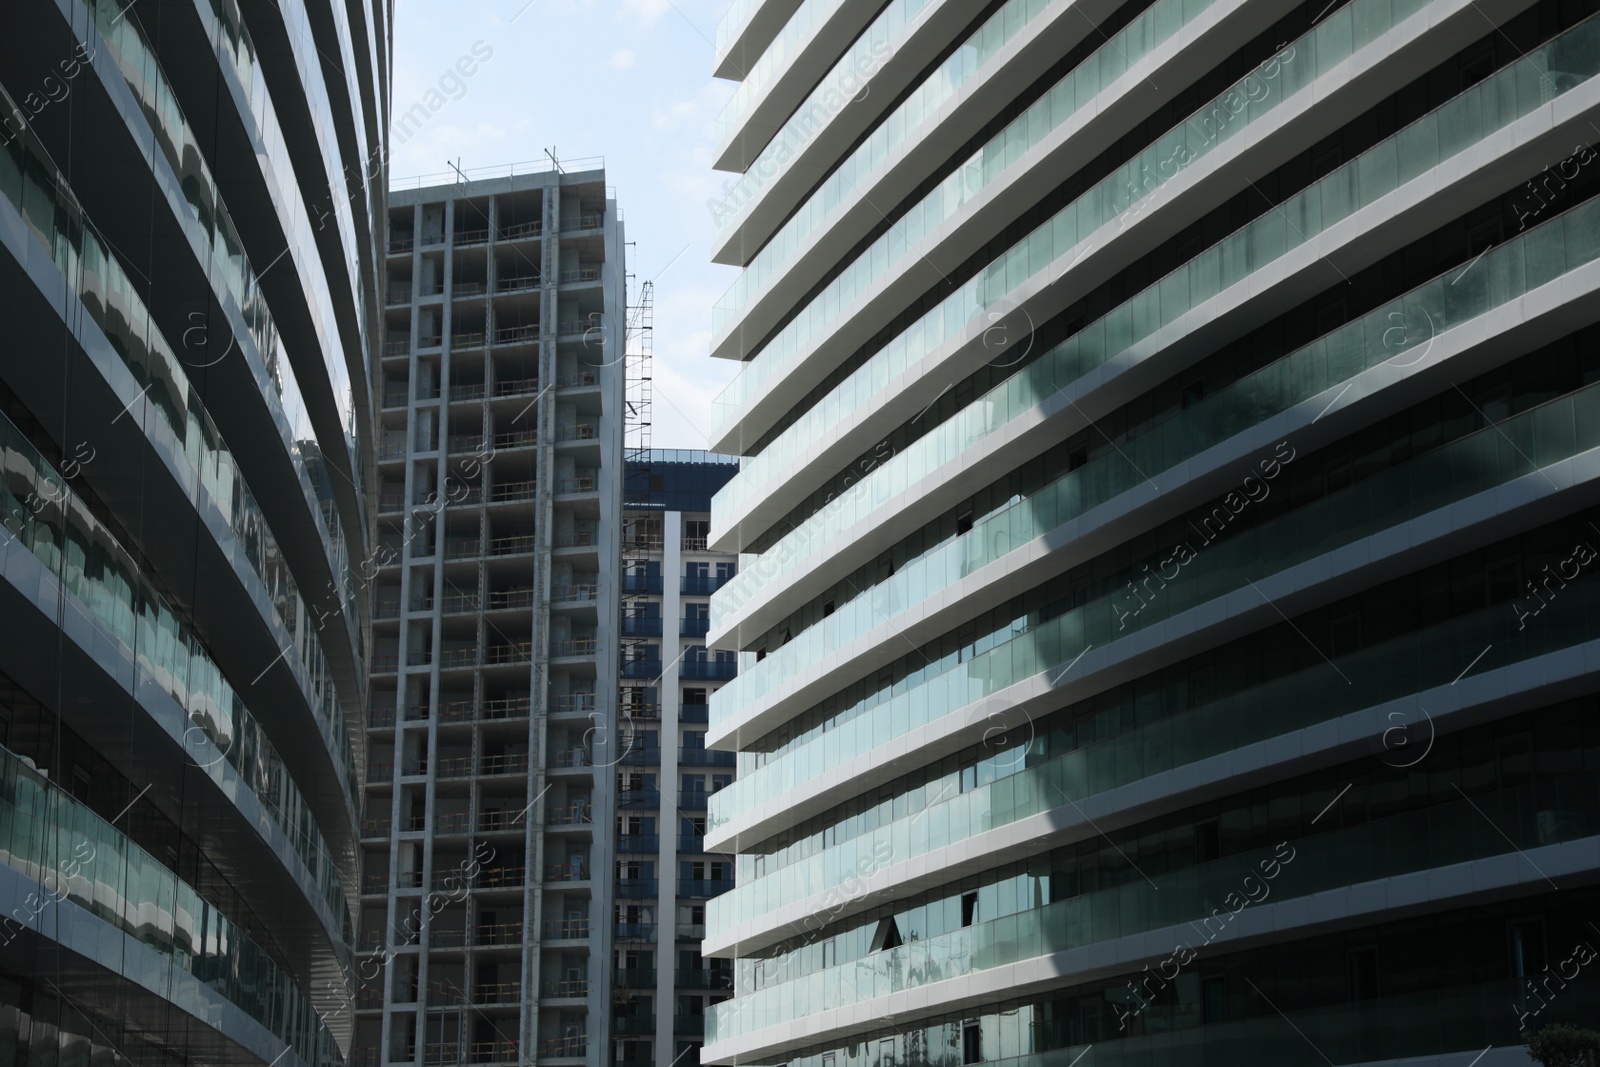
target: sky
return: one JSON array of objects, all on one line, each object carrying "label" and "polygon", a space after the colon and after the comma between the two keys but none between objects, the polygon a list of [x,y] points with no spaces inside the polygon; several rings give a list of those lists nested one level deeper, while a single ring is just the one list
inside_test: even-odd
[{"label": "sky", "polygon": [[[562,160],[602,157],[625,224],[631,301],[646,278],[655,280],[652,445],[659,448],[708,448],[711,403],[739,364],[709,357],[712,305],[735,279],[737,269],[709,262],[712,215],[707,205],[734,175],[711,171],[715,119],[737,85],[711,77],[716,26],[732,0],[395,0],[393,106],[398,117],[435,89],[446,101],[406,137],[391,129],[391,186],[431,174],[441,184],[455,162],[466,171],[541,160],[549,148]],[[465,56],[476,70],[460,78],[457,63]]]}]

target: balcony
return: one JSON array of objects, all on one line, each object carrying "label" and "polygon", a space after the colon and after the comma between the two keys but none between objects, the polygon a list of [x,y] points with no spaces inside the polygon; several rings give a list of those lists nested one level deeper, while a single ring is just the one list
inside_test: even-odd
[{"label": "balcony", "polygon": [[479,765],[479,773],[484,776],[504,774],[516,774],[525,773],[529,766],[529,753],[506,753],[482,756]]},{"label": "balcony", "polygon": [[588,881],[590,876],[586,860],[574,860],[566,863],[546,865],[544,873],[544,882],[549,883],[567,883]]},{"label": "balcony", "polygon": [[654,595],[663,595],[663,577],[659,574],[624,574],[622,581],[622,592],[631,594]]},{"label": "balcony", "polygon": [[564,920],[548,920],[543,923],[543,939],[548,940],[587,940],[589,936],[589,923],[587,919],[566,919]]},{"label": "balcony", "polygon": [[684,766],[734,767],[736,763],[736,753],[732,752],[684,746],[679,748],[679,765]]},{"label": "balcony", "polygon": [[529,343],[536,342],[540,335],[540,326],[536,323],[497,328],[494,334],[494,341],[495,345]]},{"label": "balcony", "polygon": [[478,717],[483,721],[498,721],[507,719],[527,717],[530,713],[530,699],[526,697],[504,697],[484,700]]},{"label": "balcony", "polygon": [[678,793],[678,807],[683,810],[690,811],[707,811],[707,799],[711,794],[702,790],[685,790]]},{"label": "balcony", "polygon": [[604,218],[604,213],[592,213],[594,214],[579,215],[577,228],[582,229],[600,228],[603,224]]},{"label": "balcony", "polygon": [[486,291],[486,284],[481,281],[453,281],[451,292],[452,298],[458,299],[482,296]]},{"label": "balcony", "polygon": [[574,640],[551,641],[550,646],[550,654],[551,658],[568,657],[591,657],[597,653],[597,640],[593,638],[572,639]]},{"label": "balcony", "polygon": [[587,749],[581,748],[572,748],[553,751],[549,755],[546,766],[555,769],[571,769],[586,768],[591,766],[591,756]]},{"label": "balcony", "polygon": [[586,713],[594,711],[596,706],[594,692],[575,692],[571,693],[553,695],[549,697],[548,706],[550,711],[560,713]]},{"label": "balcony", "polygon": [[445,540],[445,559],[450,560],[472,558],[480,553],[481,543],[478,537],[470,538],[454,538]]},{"label": "balcony", "polygon": [[663,620],[659,617],[624,617],[621,621],[621,634],[625,637],[661,637],[663,632]]},{"label": "balcony", "polygon": [[363,819],[361,826],[361,838],[366,839],[387,837],[391,826],[391,820],[389,816],[370,816]]},{"label": "balcony", "polygon": [[587,997],[589,986],[587,979],[570,979],[564,980],[545,981],[541,983],[540,989],[541,997],[549,999],[563,998],[570,999],[581,999]]},{"label": "balcony", "polygon": [[695,638],[707,636],[709,629],[709,616],[699,618],[684,618],[680,620],[680,626],[679,630],[680,636]]},{"label": "balcony", "polygon": [[692,724],[707,724],[709,720],[709,705],[704,703],[698,704],[689,703],[681,705],[679,718],[681,723]]},{"label": "balcony", "polygon": [[488,227],[484,227],[456,230],[453,242],[457,245],[480,243],[488,240],[489,232]]},{"label": "balcony", "polygon": [[501,889],[520,888],[524,886],[526,872],[522,866],[506,866],[508,867],[486,868],[481,871],[475,883],[475,888],[484,889]]},{"label": "balcony", "polygon": [[734,879],[678,879],[677,892],[679,897],[703,898],[707,899],[718,896],[734,888]]},{"label": "balcony", "polygon": [[673,1015],[673,1032],[675,1036],[692,1038],[698,1040],[704,1040],[705,1024],[705,1015]]},{"label": "balcony", "polygon": [[661,749],[656,745],[643,745],[635,744],[627,744],[621,760],[622,765],[635,766],[659,766],[661,762]]},{"label": "balcony", "polygon": [[536,484],[533,479],[495,484],[491,487],[490,496],[491,502],[498,503],[529,500],[534,499],[536,492]]},{"label": "balcony", "polygon": [[[486,396],[486,387],[484,382],[459,381],[451,383],[448,395],[451,402],[465,402],[481,400]],[[452,450],[458,450],[453,443]],[[481,332],[478,336],[481,345]],[[477,438],[481,441],[481,435]]]},{"label": "balcony", "polygon": [[541,283],[541,277],[538,272],[506,276],[497,279],[495,288],[497,293],[504,293],[522,291],[538,288]]},{"label": "balcony", "polygon": [[587,423],[582,423],[557,427],[555,434],[555,441],[562,442],[593,440],[596,436],[596,429],[594,425]]},{"label": "balcony", "polygon": [[574,1035],[565,1037],[540,1040],[538,1054],[539,1058],[582,1058],[586,1055],[588,1035]]},{"label": "balcony", "polygon": [[554,548],[566,548],[589,547],[595,545],[595,536],[593,530],[578,530],[571,533],[557,534],[552,539]]},{"label": "balcony", "polygon": [[684,535],[681,539],[681,549],[684,551],[708,551],[708,538],[703,536],[694,536]]},{"label": "balcony", "polygon": [[370,729],[378,729],[392,727],[396,720],[396,713],[394,707],[375,707],[369,711],[367,724]]},{"label": "balcony", "polygon": [[730,574],[715,574],[713,575],[685,575],[681,580],[680,592],[684,594],[706,596],[712,595],[736,575]]},{"label": "balcony", "polygon": [[[412,299],[412,287],[408,284],[388,287],[385,294],[385,307],[393,307],[410,303]],[[392,353],[388,351],[388,345],[385,345],[384,355],[402,354],[404,353]]]},{"label": "balcony", "polygon": [[682,989],[732,990],[734,982],[731,973],[713,970],[687,970],[679,969],[674,972],[674,987]]},{"label": "balcony", "polygon": [[499,397],[508,397],[535,394],[540,390],[537,376],[512,379],[499,380],[495,382],[494,396]]},{"label": "balcony", "polygon": [[537,546],[536,537],[531,535],[516,535],[494,538],[489,541],[488,552],[489,556],[502,556],[535,552]]},{"label": "balcony", "polygon": [[560,495],[564,495],[590,493],[595,491],[595,479],[591,476],[582,476],[568,479],[557,479],[555,485],[555,492]]},{"label": "balcony", "polygon": [[615,893],[618,898],[631,899],[654,899],[659,896],[659,879],[632,878],[618,878],[615,885]]},{"label": "balcony", "polygon": [[367,765],[367,782],[371,784],[392,782],[394,775],[394,766],[392,762],[383,762],[369,761]]},{"label": "balcony", "polygon": [[[389,357],[406,356],[409,351],[409,342],[404,340],[389,340],[384,343],[382,351],[383,356]],[[399,393],[399,403],[403,404],[405,400],[405,393]]]},{"label": "balcony", "polygon": [[596,601],[598,594],[598,585],[591,583],[582,583],[578,584],[552,586],[552,602],[561,603],[579,603]]},{"label": "balcony", "polygon": [[585,371],[559,377],[557,381],[557,388],[571,388],[593,386],[598,382],[594,373]]},{"label": "balcony", "polygon": [[474,1064],[521,1064],[518,1042],[508,1038],[488,1041],[473,1041],[468,1046],[468,1062]]},{"label": "balcony", "polygon": [[632,1015],[628,1016],[616,1015],[613,1020],[615,1033],[619,1035],[632,1036],[649,1036],[655,1034],[656,1024],[656,1018],[652,1015]]},{"label": "balcony", "polygon": [[657,924],[651,923],[616,923],[614,935],[616,941],[624,941],[648,943],[655,943],[657,939]]},{"label": "balcony", "polygon": [[[532,659],[533,646],[531,641],[502,643],[488,646],[484,649],[483,662],[485,666],[518,665],[531,663]],[[491,595],[491,607],[499,606],[494,604]]]},{"label": "balcony", "polygon": [[680,677],[689,680],[705,680],[726,681],[735,677],[737,673],[737,664],[733,659],[711,660],[686,660],[680,664]]},{"label": "balcony", "polygon": [[552,809],[547,812],[546,824],[550,826],[573,826],[588,825],[592,823],[592,810],[590,804],[583,802],[575,802],[564,806]]},{"label": "balcony", "polygon": [[475,984],[472,990],[472,1003],[482,1005],[491,1005],[513,1003],[520,1001],[521,995],[521,981],[512,981]]},{"label": "balcony", "polygon": [[396,254],[412,251],[415,246],[414,236],[391,234],[387,247],[388,254]]},{"label": "balcony", "polygon": [[598,267],[580,267],[561,270],[559,274],[559,282],[564,283],[592,282],[599,280],[600,272]]},{"label": "balcony", "polygon": [[542,231],[542,221],[536,220],[498,227],[498,238],[504,240],[512,240],[540,236]]},{"label": "balcony", "polygon": [[479,946],[492,946],[521,945],[523,938],[523,922],[513,921],[496,924],[481,924],[474,929],[474,943]]},{"label": "balcony", "polygon": [[621,664],[622,677],[626,679],[652,679],[659,678],[663,672],[663,662],[659,659],[628,659]]},{"label": "balcony", "polygon": [[617,837],[617,850],[621,853],[658,853],[660,848],[660,836],[656,834],[622,834]]}]

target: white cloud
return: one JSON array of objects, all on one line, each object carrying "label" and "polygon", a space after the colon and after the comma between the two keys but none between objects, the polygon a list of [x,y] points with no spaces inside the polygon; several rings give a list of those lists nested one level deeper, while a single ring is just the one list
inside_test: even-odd
[{"label": "white cloud", "polygon": [[624,48],[614,51],[609,62],[610,66],[615,69],[624,69],[632,66],[637,58],[635,53],[632,49]]}]

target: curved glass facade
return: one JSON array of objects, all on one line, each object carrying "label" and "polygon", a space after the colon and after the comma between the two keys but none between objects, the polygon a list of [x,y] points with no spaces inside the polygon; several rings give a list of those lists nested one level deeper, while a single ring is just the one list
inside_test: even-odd
[{"label": "curved glass facade", "polygon": [[155,1067],[216,1064],[340,1067],[351,1053],[370,590],[364,564],[372,556],[365,498],[375,369],[387,149],[368,135],[385,129],[389,7],[294,0],[259,10],[226,0],[155,10],[122,0],[23,0],[0,37],[0,316],[9,330],[0,370],[0,836],[0,999],[8,1006],[0,1042],[42,1063],[91,1055]]},{"label": "curved glass facade", "polygon": [[[920,60],[889,50],[910,85],[853,145],[807,145],[809,184],[718,306],[716,328],[749,364],[716,402],[720,446],[744,445],[742,470],[714,499],[712,535],[745,550],[738,575],[711,598],[710,642],[740,652],[739,674],[712,697],[707,744],[738,752],[738,778],[709,801],[706,844],[738,852],[736,888],[708,905],[706,953],[737,959],[735,992],[709,1019],[704,1062],[866,1067],[1104,1062],[1143,1064],[1329,1062],[1474,1055],[1545,1023],[1579,1021],[1579,997],[1534,1010],[1532,983],[1594,902],[1592,849],[1600,832],[1591,749],[1600,535],[1591,506],[1600,450],[1599,274],[1600,24],[1594,5],[1524,0],[1490,10],[1459,0],[1347,0],[1276,7],[1232,39],[1193,36],[1248,3],[1135,1],[1110,12],[1044,77],[1021,78],[1014,47],[1045,5],[1003,3]],[[832,233],[912,143],[930,164],[864,231]],[[1124,130],[1096,129],[1142,79],[1155,77],[1167,101]],[[780,129],[746,172],[754,193],[717,220],[723,233],[773,179],[760,162],[790,149]],[[1016,100],[987,121],[948,105],[993,84],[1014,84]],[[930,240],[960,242],[964,262],[920,283]],[[1028,336],[989,352],[983,326],[1004,316]],[[1451,947],[1450,959],[1387,951],[1380,936]],[[752,83],[726,115],[733,137],[763,87]],[[1409,1005],[1428,1023],[1398,1040],[1394,1022]],[[805,260],[827,241],[849,251],[825,267]]]}]

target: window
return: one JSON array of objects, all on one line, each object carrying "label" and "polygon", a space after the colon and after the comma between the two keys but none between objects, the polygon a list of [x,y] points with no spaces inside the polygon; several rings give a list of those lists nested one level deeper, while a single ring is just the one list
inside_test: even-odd
[{"label": "window", "polygon": [[695,578],[704,579],[710,576],[709,563],[702,561],[690,561],[685,564],[685,576],[689,578]]},{"label": "window", "polygon": [[1355,652],[1361,648],[1361,620],[1359,612],[1351,612],[1334,619],[1330,625],[1330,658],[1335,658]]},{"label": "window", "polygon": [[707,703],[707,691],[703,688],[684,688],[682,691],[682,704],[687,705],[703,705]]},{"label": "window", "polygon": [[969,927],[975,924],[976,920],[978,903],[978,895],[976,891],[963,893],[961,900],[961,927]]},{"label": "window", "polygon": [[1220,854],[1220,837],[1219,824],[1214,821],[1202,823],[1197,823],[1194,828],[1195,854],[1195,863],[1201,863],[1216,859]]},{"label": "window", "polygon": [[1377,998],[1377,952],[1375,947],[1364,947],[1348,951],[1347,956],[1347,972],[1348,1000],[1368,1000]]},{"label": "window", "polygon": [[684,550],[694,551],[705,550],[708,544],[710,523],[708,519],[685,519],[683,527],[682,546]]},{"label": "window", "polygon": [[683,618],[687,621],[709,621],[709,604],[705,602],[685,602],[683,606],[684,613]]},{"label": "window", "polygon": [[958,537],[969,532],[973,528],[974,522],[973,513],[969,511],[958,517],[956,525],[956,533]]},{"label": "window", "polygon": [[716,565],[716,576],[719,583],[728,581],[736,574],[736,564],[732,562],[718,562]]},{"label": "window", "polygon": [[1539,973],[1545,967],[1544,934],[1542,920],[1536,918],[1509,923],[1507,929],[1509,978],[1524,979]]},{"label": "window", "polygon": [[977,775],[977,765],[975,761],[960,768],[959,775],[959,783],[960,791],[964,793],[976,789],[978,784]]},{"label": "window", "polygon": [[1224,977],[1220,976],[1207,976],[1202,979],[1202,1020],[1204,1024],[1220,1023],[1226,1020],[1226,983]]},{"label": "window", "polygon": [[705,750],[705,732],[701,731],[685,731],[683,734],[683,747],[688,750],[701,751]]},{"label": "window", "polygon": [[962,1064],[974,1064],[982,1062],[981,1033],[981,1023],[975,1019],[963,1023],[962,1030]]},{"label": "window", "polygon": [[1203,379],[1195,379],[1182,386],[1181,395],[1181,408],[1186,409],[1199,403],[1205,397],[1205,384]]},{"label": "window", "polygon": [[903,943],[894,916],[889,916],[880,920],[874,934],[869,951],[873,952],[898,947]]},{"label": "window", "polygon": [[1487,605],[1492,606],[1517,599],[1523,595],[1523,586],[1521,575],[1520,559],[1512,556],[1490,564],[1486,569],[1485,582],[1485,592]]},{"label": "window", "polygon": [[835,612],[835,601],[831,599],[824,603],[822,611],[823,617],[829,617]]}]

